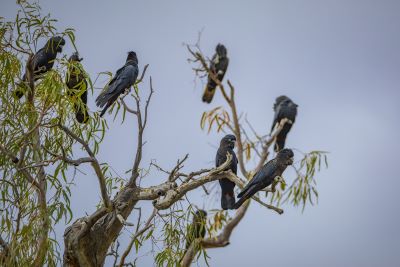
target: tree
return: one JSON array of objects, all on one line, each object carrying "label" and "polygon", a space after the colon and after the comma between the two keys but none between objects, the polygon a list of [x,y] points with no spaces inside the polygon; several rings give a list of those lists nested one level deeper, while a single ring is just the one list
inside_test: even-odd
[{"label": "tree", "polygon": [[[149,86],[141,85],[148,66],[145,66],[131,93],[124,94],[111,108],[115,118],[133,118],[138,122],[137,147],[129,174],[124,178],[114,177],[110,171],[111,166],[97,159],[99,148],[107,132],[107,123],[94,112],[86,125],[79,124],[74,117],[74,106],[83,104],[80,97],[71,97],[64,82],[68,67],[72,63],[67,61],[65,56],[57,60],[56,67],[44,74],[35,83],[33,75],[32,58],[40,39],[47,38],[56,34],[65,37],[73,44],[75,40],[73,28],[58,32],[50,15],[42,16],[39,5],[21,1],[19,11],[14,21],[1,20],[0,43],[1,98],[0,133],[0,163],[2,175],[0,182],[1,199],[0,246],[0,262],[7,266],[54,266],[63,262],[64,266],[103,266],[107,256],[113,257],[115,266],[134,266],[135,260],[127,261],[132,248],[139,250],[144,242],[158,243],[162,249],[153,253],[157,266],[188,266],[202,254],[207,261],[207,249],[227,246],[232,232],[247,212],[250,201],[241,206],[232,218],[227,212],[211,211],[213,217],[208,219],[206,237],[194,240],[186,251],[184,242],[187,226],[196,208],[190,203],[186,194],[193,190],[202,190],[206,184],[228,176],[240,189],[269,158],[269,148],[287,120],[283,120],[271,135],[261,135],[256,132],[248,120],[239,115],[235,100],[235,89],[232,82],[220,83],[209,69],[207,58],[202,54],[198,44],[187,47],[196,76],[210,75],[218,86],[226,102],[226,107],[216,107],[203,113],[201,120],[201,128],[207,131],[221,131],[234,134],[238,141],[237,154],[242,178],[225,169],[231,158],[218,168],[195,170],[183,173],[182,168],[189,156],[179,159],[175,167],[169,171],[153,163],[149,166],[142,166],[142,155],[145,129],[149,118],[148,111],[154,90],[151,77]],[[296,176],[290,184],[276,182],[264,192],[268,196],[255,195],[252,199],[271,211],[282,214],[281,204],[300,206],[304,209],[307,204],[314,204],[318,197],[314,176],[323,164],[327,165],[326,152],[313,151],[303,155],[303,159],[295,166]],[[75,188],[66,174],[71,169],[77,169],[87,163],[95,172],[101,192],[101,202],[95,212],[85,217],[75,219],[70,206],[70,199]],[[142,220],[140,211],[134,224],[129,222],[132,211],[146,201],[152,201],[154,209],[150,217]],[[63,257],[59,249],[59,240],[52,238],[53,226],[63,220],[70,225],[65,229]],[[118,238],[124,226],[135,230],[129,245],[120,252]],[[139,181],[150,175],[165,175],[165,182],[146,188],[141,187]],[[25,97],[19,101],[12,93],[21,86],[27,87]],[[129,106],[124,99],[129,96],[134,101],[134,107]],[[27,75],[26,82],[21,81],[22,65]],[[80,148],[86,155],[80,158],[74,156]],[[250,159],[257,160],[256,166],[251,170]],[[89,76],[85,73],[93,94],[93,84]]]}]

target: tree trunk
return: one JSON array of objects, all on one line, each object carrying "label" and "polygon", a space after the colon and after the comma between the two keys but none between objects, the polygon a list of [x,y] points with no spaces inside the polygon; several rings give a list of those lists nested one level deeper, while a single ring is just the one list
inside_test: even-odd
[{"label": "tree trunk", "polygon": [[118,236],[123,226],[117,217],[117,213],[121,215],[126,219],[133,209],[137,202],[139,190],[139,188],[124,187],[118,194],[113,201],[114,210],[108,213],[103,207],[96,211],[93,215],[79,219],[66,229],[64,235],[65,248],[64,255],[64,266],[68,267],[87,266],[99,267],[104,265],[106,255],[111,244]]}]

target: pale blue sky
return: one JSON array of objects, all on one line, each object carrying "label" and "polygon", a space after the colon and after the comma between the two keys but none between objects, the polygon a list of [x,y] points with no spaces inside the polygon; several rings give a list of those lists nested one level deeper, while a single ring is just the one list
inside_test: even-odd
[{"label": "pale blue sky", "polygon": [[[399,145],[398,123],[400,92],[400,1],[311,1],[62,1],[41,1],[43,10],[59,20],[59,29],[70,27],[76,28],[77,46],[84,60],[83,65],[93,78],[100,72],[107,70],[114,72],[124,63],[127,51],[134,50],[138,54],[140,70],[146,64],[150,64],[147,76],[152,75],[156,92],[151,106],[150,119],[145,135],[144,163],[157,158],[158,165],[171,169],[179,156],[191,154],[185,169],[192,170],[213,166],[215,148],[222,135],[212,134],[208,135],[199,128],[202,111],[224,103],[219,92],[211,106],[201,103],[202,85],[193,83],[194,76],[186,60],[188,56],[182,42],[196,42],[198,30],[204,29],[201,44],[204,52],[211,56],[218,41],[226,45],[230,61],[227,77],[235,84],[239,112],[246,113],[259,132],[268,131],[273,116],[272,107],[275,97],[285,93],[299,105],[298,117],[286,145],[306,152],[317,149],[330,151],[329,159],[330,167],[317,175],[320,198],[319,205],[308,209],[302,214],[300,210],[286,207],[284,215],[280,216],[253,203],[246,217],[233,233],[230,246],[222,249],[209,250],[211,266],[338,266],[342,267],[365,266],[400,266],[400,225],[398,157]],[[109,114],[106,118],[111,128],[101,149],[99,160],[109,162],[121,174],[130,167],[134,156],[136,127],[133,119],[125,124],[113,123]],[[97,182],[93,175],[77,176],[72,205],[76,218],[93,211],[99,197]],[[13,17],[15,7],[12,1],[1,1],[1,16]],[[166,178],[155,174],[146,178],[145,185],[157,184]],[[208,199],[203,206],[208,209],[219,206],[218,200]],[[152,260],[149,256],[139,260],[140,266],[152,266]],[[193,195],[196,204],[202,207],[201,192]],[[90,109],[95,112],[94,98],[99,92],[89,98]],[[61,242],[64,225],[59,225],[56,230]],[[71,54],[72,46],[66,44],[64,53]],[[149,90],[146,83],[141,88]]]}]

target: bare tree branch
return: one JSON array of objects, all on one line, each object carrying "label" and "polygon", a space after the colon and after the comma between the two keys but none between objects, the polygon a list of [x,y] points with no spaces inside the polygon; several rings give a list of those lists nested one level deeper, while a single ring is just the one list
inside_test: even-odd
[{"label": "bare tree branch", "polygon": [[69,129],[65,126],[60,124],[58,126],[69,136],[73,139],[82,144],[85,149],[89,155],[91,159],[91,164],[93,168],[94,169],[99,182],[100,188],[101,193],[104,204],[106,208],[111,209],[112,207],[110,199],[107,192],[107,188],[105,183],[105,179],[106,180],[102,171],[100,165],[93,152],[90,148],[88,144],[82,139],[75,134]]},{"label": "bare tree branch", "polygon": [[230,171],[224,171],[229,165],[233,157],[229,154],[227,154],[227,160],[223,164],[216,168],[211,170],[207,175],[202,176],[197,179],[193,179],[187,182],[180,185],[179,187],[173,188],[167,191],[164,198],[159,198],[153,202],[154,207],[160,210],[166,209],[170,207],[174,203],[180,199],[188,192],[206,183],[220,179],[226,177],[227,173],[230,173]]},{"label": "bare tree branch", "polygon": [[184,166],[182,165],[188,158],[189,154],[186,154],[184,158],[182,160],[178,160],[177,164],[174,168],[170,173],[168,180],[173,182],[174,181],[180,176],[176,175],[180,173],[177,172]]},{"label": "bare tree branch", "polygon": [[89,157],[84,157],[77,159],[71,159],[63,155],[58,155],[54,153],[49,150],[44,146],[42,146],[43,150],[44,150],[49,154],[54,157],[54,160],[61,160],[69,164],[71,164],[75,166],[79,166],[80,164],[93,162],[93,158]]},{"label": "bare tree branch", "polygon": [[121,267],[124,265],[126,257],[127,257],[131,250],[136,239],[153,226],[151,223],[151,222],[156,215],[158,211],[157,209],[153,209],[153,211],[151,215],[147,221],[146,222],[143,228],[139,230],[138,229],[132,238],[128,246],[122,255],[121,258],[119,265]]},{"label": "bare tree branch", "polygon": [[136,153],[135,160],[133,164],[131,175],[128,185],[132,187],[136,187],[136,180],[139,176],[139,166],[142,158],[143,138],[143,133],[147,123],[148,113],[148,109],[150,102],[152,96],[154,92],[152,84],[152,79],[150,76],[150,93],[146,101],[145,110],[144,120],[143,121],[142,114],[140,107],[140,98],[136,97],[137,115],[136,113],[138,125],[138,139]]},{"label": "bare tree branch", "polygon": [[149,66],[149,64],[146,64],[144,67],[144,68],[140,77],[135,83],[136,84],[138,84],[142,82],[145,75],[146,71]]},{"label": "bare tree branch", "polygon": [[137,111],[134,110],[128,107],[128,106],[125,102],[123,97],[120,98],[122,104],[123,104],[124,107],[128,112],[133,114],[136,115],[138,114]]}]

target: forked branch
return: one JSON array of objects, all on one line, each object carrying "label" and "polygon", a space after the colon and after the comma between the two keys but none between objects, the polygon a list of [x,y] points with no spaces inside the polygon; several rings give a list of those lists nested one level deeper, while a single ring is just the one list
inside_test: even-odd
[{"label": "forked branch", "polygon": [[94,153],[90,148],[87,142],[86,142],[74,133],[67,127],[63,125],[59,124],[58,125],[69,137],[73,139],[79,143],[83,146],[90,157],[90,161],[98,179],[99,184],[102,197],[104,205],[107,209],[111,209],[112,207],[110,199],[107,192],[106,182],[106,178],[105,178],[100,165]]}]

